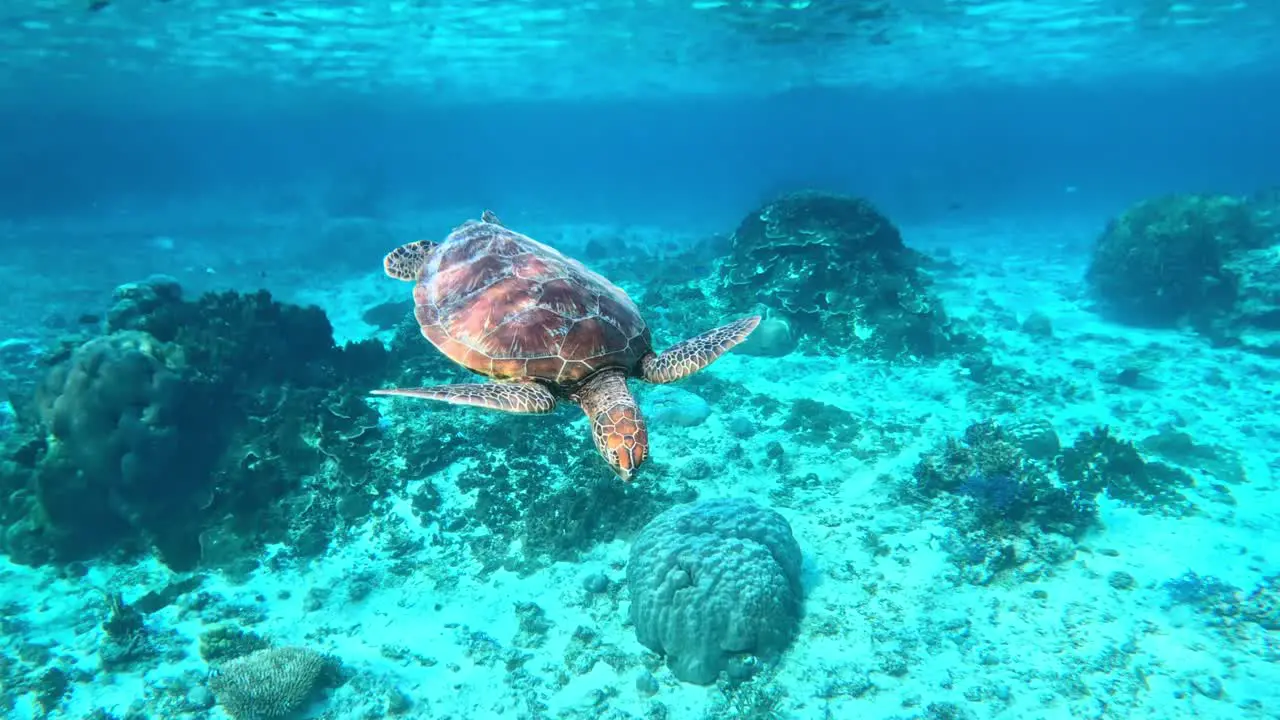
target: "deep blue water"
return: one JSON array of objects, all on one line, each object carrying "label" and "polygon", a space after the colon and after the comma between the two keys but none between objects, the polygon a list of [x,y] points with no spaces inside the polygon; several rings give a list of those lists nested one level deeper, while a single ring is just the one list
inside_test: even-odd
[{"label": "deep blue water", "polygon": [[12,217],[110,212],[125,200],[131,204],[236,195],[289,205],[287,188],[337,179],[352,189],[334,201],[339,211],[361,211],[391,193],[419,208],[485,205],[505,209],[533,207],[574,220],[692,222],[729,229],[743,213],[781,190],[808,185],[869,196],[900,221],[923,221],[958,213],[1110,213],[1139,198],[1170,191],[1250,192],[1276,181],[1280,160],[1280,77],[1279,73],[1198,82],[1136,78],[1128,86],[973,90],[947,95],[913,93],[806,91],[760,100],[708,99],[639,104],[567,104],[483,106],[444,110],[346,98],[300,99],[284,111],[258,112],[234,106],[164,107],[163,98],[132,106],[125,99],[113,107],[35,106],[0,116],[0,214]]}]

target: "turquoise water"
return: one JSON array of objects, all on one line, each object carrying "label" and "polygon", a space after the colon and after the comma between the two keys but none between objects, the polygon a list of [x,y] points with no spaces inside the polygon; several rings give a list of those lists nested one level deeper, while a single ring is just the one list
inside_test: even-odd
[{"label": "turquoise water", "polygon": [[1280,375],[1280,68],[1277,10],[1251,2],[593,2],[23,2],[0,8],[0,276],[7,291],[0,338],[0,716],[7,718],[710,718],[1280,718],[1276,383]]}]

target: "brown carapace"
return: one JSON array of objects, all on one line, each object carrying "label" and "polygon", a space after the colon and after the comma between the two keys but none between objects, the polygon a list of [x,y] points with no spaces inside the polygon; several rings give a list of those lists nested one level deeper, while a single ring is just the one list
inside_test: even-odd
[{"label": "brown carapace", "polygon": [[479,221],[467,220],[440,243],[417,241],[394,249],[383,260],[387,275],[414,283],[415,315],[425,337],[451,360],[492,380],[488,382],[376,390],[373,394],[406,396],[517,413],[549,413],[561,400],[577,404],[589,418],[596,448],[618,475],[629,482],[648,456],[647,426],[626,381],[633,377],[653,383],[670,383],[700,371],[743,340],[758,326],[759,316],[746,317],[684,341],[658,354],[651,347],[651,334],[636,305],[624,291],[573,258],[506,227],[488,210]]}]

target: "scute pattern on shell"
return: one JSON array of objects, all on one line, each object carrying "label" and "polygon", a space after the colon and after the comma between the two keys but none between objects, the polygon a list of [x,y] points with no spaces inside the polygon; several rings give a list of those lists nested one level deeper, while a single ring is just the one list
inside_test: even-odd
[{"label": "scute pattern on shell", "polygon": [[621,289],[572,258],[526,236],[497,225],[469,221],[458,228],[433,251],[414,291],[416,317],[426,338],[451,359],[474,371],[497,379],[536,378],[562,384],[576,383],[604,367],[633,368],[651,348],[650,333],[636,305]]}]

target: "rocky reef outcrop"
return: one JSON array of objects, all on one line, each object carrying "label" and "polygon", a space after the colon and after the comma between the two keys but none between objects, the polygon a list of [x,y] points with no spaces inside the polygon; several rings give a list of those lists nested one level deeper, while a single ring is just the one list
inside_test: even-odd
[{"label": "rocky reef outcrop", "polygon": [[747,215],[733,234],[728,254],[717,267],[718,295],[727,306],[744,309],[762,306],[767,316],[782,320],[809,350],[821,352],[850,352],[891,360],[907,357],[936,357],[972,340],[951,323],[940,300],[932,293],[922,268],[923,256],[905,245],[898,228],[866,199],[809,191],[787,194]]},{"label": "rocky reef outcrop", "polygon": [[288,542],[299,552],[322,550],[335,528],[368,512],[374,487],[399,481],[379,463],[390,445],[378,414],[362,397],[389,372],[389,353],[378,341],[337,346],[323,310],[277,302],[269,293],[212,293],[187,301],[175,281],[160,277],[120,287],[104,322],[88,337],[70,337],[41,361],[48,367],[34,394],[18,400],[18,427],[12,430],[0,458],[0,520],[3,549],[14,561],[31,564],[152,550],[173,568],[241,561],[266,542]]},{"label": "rocky reef outcrop", "polygon": [[1201,194],[1178,194],[1140,201],[1109,222],[1096,241],[1086,278],[1103,311],[1112,318],[1131,324],[1161,327],[1188,326],[1220,345],[1236,345],[1265,354],[1280,355],[1280,198],[1262,194],[1253,197]]}]

